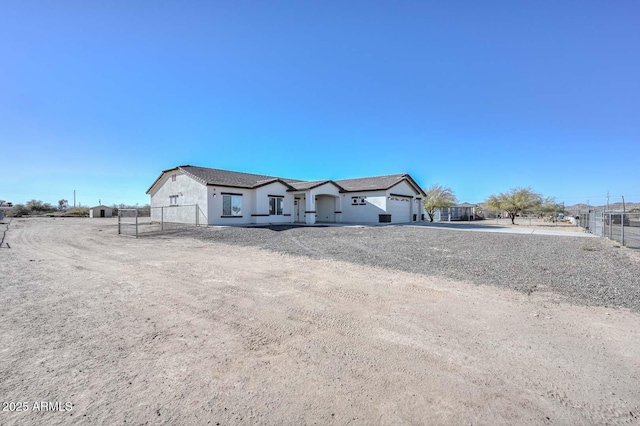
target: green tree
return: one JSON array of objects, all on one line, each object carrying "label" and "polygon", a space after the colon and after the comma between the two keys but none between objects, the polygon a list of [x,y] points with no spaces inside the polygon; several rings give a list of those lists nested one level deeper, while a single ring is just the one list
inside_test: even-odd
[{"label": "green tree", "polygon": [[36,213],[50,212],[54,210],[56,210],[48,203],[43,203],[42,201],[33,199],[26,203],[26,208],[32,213]]},{"label": "green tree", "polygon": [[10,210],[7,214],[7,216],[12,217],[18,217],[29,214],[29,210],[23,205],[21,204],[18,204],[14,205],[12,210]]},{"label": "green tree", "polygon": [[540,207],[543,201],[541,195],[535,192],[530,188],[517,187],[509,190],[510,191],[490,196],[484,203],[485,207],[489,209],[501,212],[507,212],[513,224],[515,224],[515,218],[519,213],[538,208]]},{"label": "green tree", "polygon": [[557,203],[554,197],[548,197],[541,201],[540,210],[542,214],[551,215],[557,213],[564,213],[564,208],[561,203]]},{"label": "green tree", "polygon": [[424,198],[424,207],[428,215],[431,223],[433,222],[436,209],[452,207],[456,202],[456,198],[451,188],[438,184],[434,184],[424,192],[427,194]]}]

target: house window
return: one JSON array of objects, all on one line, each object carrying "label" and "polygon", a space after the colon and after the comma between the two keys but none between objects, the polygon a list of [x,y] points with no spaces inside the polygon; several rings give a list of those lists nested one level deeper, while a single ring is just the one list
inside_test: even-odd
[{"label": "house window", "polygon": [[269,196],[269,215],[283,215],[283,197],[273,196]]},{"label": "house window", "polygon": [[170,199],[170,206],[177,206],[178,204],[178,195],[173,195],[169,197]]},{"label": "house window", "polygon": [[223,194],[223,216],[242,216],[242,195]]},{"label": "house window", "polygon": [[176,180],[176,174],[173,174],[172,177],[172,182],[175,182]]}]

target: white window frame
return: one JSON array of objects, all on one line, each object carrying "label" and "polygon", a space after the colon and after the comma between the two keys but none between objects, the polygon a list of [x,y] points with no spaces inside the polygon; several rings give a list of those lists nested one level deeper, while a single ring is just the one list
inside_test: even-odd
[{"label": "white window frame", "polygon": [[169,204],[171,205],[169,206],[178,206],[178,195],[173,195],[169,196],[170,200]]}]

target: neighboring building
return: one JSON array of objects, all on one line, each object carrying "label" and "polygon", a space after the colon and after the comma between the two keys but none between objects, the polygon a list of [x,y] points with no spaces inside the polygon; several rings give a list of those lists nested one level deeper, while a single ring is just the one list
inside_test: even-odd
[{"label": "neighboring building", "polygon": [[102,205],[98,205],[100,206],[91,207],[89,210],[89,217],[92,218],[108,218],[112,217],[112,213],[113,209],[110,207]]},{"label": "neighboring building", "polygon": [[472,220],[476,219],[476,211],[477,205],[468,203],[463,203],[456,205],[449,208],[444,208],[437,210],[434,216],[434,220],[441,221],[459,221],[463,220],[465,221]]},{"label": "neighboring building", "polygon": [[388,221],[394,223],[407,223],[420,220],[423,212],[422,201],[425,193],[408,174],[402,174],[342,180],[304,181],[185,165],[163,171],[147,191],[151,198],[152,220],[166,220],[170,216],[174,222],[194,223],[194,210],[188,208],[182,209],[158,208],[168,206],[196,206],[204,217],[199,222],[214,225],[277,223],[375,223]]}]

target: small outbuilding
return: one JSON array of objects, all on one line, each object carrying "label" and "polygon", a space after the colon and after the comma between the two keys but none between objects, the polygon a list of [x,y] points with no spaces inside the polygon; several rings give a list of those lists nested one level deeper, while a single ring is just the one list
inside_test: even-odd
[{"label": "small outbuilding", "polygon": [[110,207],[102,205],[98,205],[100,206],[91,207],[89,210],[89,217],[92,218],[108,218],[112,217],[112,215],[113,209]]}]

